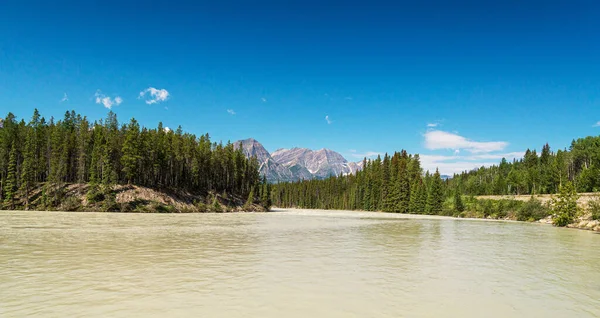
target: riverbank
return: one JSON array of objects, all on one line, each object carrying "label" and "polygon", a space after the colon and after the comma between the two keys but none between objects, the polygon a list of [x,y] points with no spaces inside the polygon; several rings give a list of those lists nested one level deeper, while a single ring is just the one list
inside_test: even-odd
[{"label": "riverbank", "polygon": [[29,192],[28,203],[23,193],[15,198],[14,209],[10,209],[11,204],[4,202],[0,207],[5,210],[25,210],[83,212],[120,212],[143,213],[192,213],[215,212],[219,213],[232,212],[261,212],[267,210],[259,204],[246,204],[247,198],[221,193],[196,194],[179,190],[167,189],[155,189],[133,185],[114,185],[107,191],[100,191],[100,189],[89,184],[66,184],[59,187],[46,187],[40,185]]},{"label": "riverbank", "polygon": [[[270,212],[285,213],[291,211],[298,215],[323,216],[355,217],[364,218],[382,218],[405,219],[441,219],[454,220],[458,219],[465,220],[507,222],[532,223],[540,223],[546,225],[552,225],[552,215],[542,219],[530,222],[526,221],[520,221],[513,218],[508,218],[479,217],[467,216],[469,217],[417,214],[412,214],[394,213],[379,211],[369,211],[357,210],[353,211],[341,210],[304,209],[298,208],[283,208],[273,207]],[[590,214],[588,214],[578,217],[576,221],[566,227],[570,228],[600,232],[600,221],[592,220]]]},{"label": "riverbank", "polygon": [[[577,203],[582,212],[575,219],[572,223],[567,225],[567,227],[585,230],[597,231],[600,232],[600,220],[594,220],[591,213],[588,208],[590,202],[598,198],[599,193],[578,193],[579,197]],[[476,200],[493,200],[497,201],[504,200],[511,200],[525,202],[529,202],[532,198],[540,202],[541,204],[549,206],[554,195],[548,194],[544,194],[540,195],[495,195],[477,196]],[[553,223],[554,216],[551,215],[536,221],[540,223],[549,224]]]}]

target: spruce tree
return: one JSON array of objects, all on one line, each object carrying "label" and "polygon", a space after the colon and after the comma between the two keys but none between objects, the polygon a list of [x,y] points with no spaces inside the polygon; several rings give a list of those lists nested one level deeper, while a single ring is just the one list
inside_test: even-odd
[{"label": "spruce tree", "polygon": [[462,200],[460,192],[457,188],[454,193],[454,207],[457,212],[463,212],[465,209],[465,207]]},{"label": "spruce tree", "polygon": [[579,210],[577,203],[579,196],[576,191],[575,188],[571,182],[565,182],[560,188],[558,196],[552,199],[552,210],[555,215],[553,222],[553,225],[563,227],[573,222],[575,217]]},{"label": "spruce tree", "polygon": [[427,201],[428,193],[426,186],[423,180],[419,178],[418,183],[418,189],[417,187],[418,194],[417,198],[418,196],[416,207],[416,213],[417,213],[421,214],[426,213],[426,205]]},{"label": "spruce tree", "polygon": [[254,187],[253,187],[250,192],[247,199],[246,203],[245,203],[243,208],[247,211],[251,211],[253,205],[255,200],[255,196]]},{"label": "spruce tree", "polygon": [[428,192],[427,204],[426,209],[428,214],[434,215],[438,215],[442,213],[443,199],[443,183],[438,168],[433,175],[430,188]]},{"label": "spruce tree", "polygon": [[121,162],[127,183],[130,184],[133,182],[135,177],[139,175],[137,170],[140,158],[139,153],[139,146],[138,142],[139,136],[139,125],[136,120],[132,118],[129,124],[125,133],[125,140],[123,144]]},{"label": "spruce tree", "polygon": [[399,164],[398,175],[396,181],[396,186],[398,189],[398,195],[399,193],[398,201],[396,204],[395,212],[404,213],[409,213],[410,195],[410,182],[409,173],[407,165],[408,158],[406,153],[403,149],[401,157]]},{"label": "spruce tree", "polygon": [[25,149],[23,155],[23,159],[21,171],[21,183],[22,189],[24,193],[25,203],[25,209],[28,210],[29,208],[29,196],[30,190],[32,186],[35,181],[35,131],[32,129],[28,129],[25,144]]},{"label": "spruce tree", "polygon": [[11,209],[14,209],[14,202],[16,194],[17,186],[17,173],[16,169],[17,161],[17,157],[15,144],[13,143],[10,151],[8,165],[8,170],[4,188],[5,192],[5,202],[10,204]]}]

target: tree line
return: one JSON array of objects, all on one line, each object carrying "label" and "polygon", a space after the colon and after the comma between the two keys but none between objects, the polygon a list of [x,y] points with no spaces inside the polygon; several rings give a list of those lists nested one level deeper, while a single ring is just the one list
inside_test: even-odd
[{"label": "tree line", "polygon": [[[225,193],[247,197],[255,189],[264,189],[264,183],[259,174],[257,160],[247,158],[240,149],[235,149],[232,143],[227,144],[212,142],[208,134],[198,136],[183,132],[180,126],[174,132],[160,124],[154,129],[143,127],[133,118],[126,124],[120,124],[115,113],[109,112],[106,119],[92,122],[73,111],[67,111],[62,120],[44,119],[36,109],[29,121],[19,120],[10,112],[0,123],[0,201],[7,202],[13,209],[18,192],[24,197],[27,206],[30,190],[43,183],[48,192],[67,183],[90,183],[94,191],[105,190],[116,184],[131,184],[155,188],[169,188],[205,194],[211,192]],[[55,199],[60,200],[60,193],[54,192]]]},{"label": "tree line", "polygon": [[[273,185],[273,204],[282,207],[379,211],[407,213],[458,215],[466,209],[461,196],[494,195],[553,194],[570,187],[579,192],[600,191],[600,137],[586,137],[572,141],[569,149],[553,151],[547,143],[542,148],[540,155],[534,150],[527,149],[523,157],[509,162],[504,159],[497,165],[475,169],[458,174],[444,181],[437,170],[432,174],[428,171],[424,172],[420,165],[419,154],[409,155],[405,150],[371,160],[363,159],[363,169],[354,175],[334,176],[321,180],[306,180]],[[545,216],[548,211],[541,211],[541,204],[535,203],[521,207],[519,203],[514,206],[506,206],[498,209],[521,209],[525,219],[530,219],[531,210],[539,210],[533,219]],[[470,199],[467,208],[481,211],[484,216],[492,215],[495,211],[492,202]]]},{"label": "tree line", "polygon": [[445,183],[437,170],[432,175],[428,172],[424,174],[421,167],[419,155],[410,155],[403,150],[392,155],[385,154],[383,158],[363,161],[363,169],[354,174],[343,176],[334,176],[321,180],[306,180],[288,183],[281,183],[274,185],[272,192],[273,204],[280,207],[293,207],[313,209],[334,209],[380,211],[404,213],[435,214],[441,214],[445,195]]},{"label": "tree line", "polygon": [[512,195],[551,194],[558,193],[561,186],[570,181],[578,192],[595,192],[600,191],[600,137],[589,136],[584,138],[573,140],[569,148],[553,152],[548,144],[543,145],[540,155],[534,150],[527,149],[523,158],[514,160],[510,162],[503,158],[498,165],[480,168],[454,175],[448,185],[452,189],[468,195]]}]

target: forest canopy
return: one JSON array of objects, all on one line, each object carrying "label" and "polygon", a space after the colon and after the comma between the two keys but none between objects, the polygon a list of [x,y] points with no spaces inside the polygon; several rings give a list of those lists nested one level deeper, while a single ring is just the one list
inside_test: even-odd
[{"label": "forest canopy", "polygon": [[104,120],[90,122],[86,117],[68,110],[61,120],[45,119],[36,109],[30,119],[18,121],[11,112],[1,121],[0,136],[0,200],[14,205],[14,200],[17,192],[28,194],[34,186],[43,183],[48,187],[69,183],[87,183],[106,188],[116,184],[131,184],[153,188],[179,189],[202,194],[213,192],[234,194],[246,198],[251,191],[263,182],[260,177],[256,160],[246,158],[242,151],[229,143],[225,144],[212,142],[208,134],[198,136],[183,132],[181,126],[173,131],[160,124],[154,129],[143,127],[133,118],[125,124],[119,123],[116,114],[111,111]]}]

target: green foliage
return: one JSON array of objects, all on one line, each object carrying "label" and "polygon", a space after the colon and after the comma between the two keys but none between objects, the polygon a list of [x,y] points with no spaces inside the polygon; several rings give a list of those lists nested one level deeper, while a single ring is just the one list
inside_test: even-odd
[{"label": "green foliage", "polygon": [[209,208],[205,203],[201,202],[197,202],[195,205],[198,212],[209,212]]},{"label": "green foliage", "polygon": [[17,189],[16,168],[17,163],[16,154],[17,156],[15,144],[13,143],[9,156],[8,172],[6,177],[4,189],[5,193],[5,202],[10,204],[11,208],[14,208],[15,197]]},{"label": "green foliage", "polygon": [[426,210],[428,214],[439,214],[442,212],[443,204],[443,183],[439,172],[436,168],[436,171],[433,176],[432,183],[428,195],[427,201]]},{"label": "green foliage", "polygon": [[255,201],[255,195],[254,188],[252,188],[249,194],[246,202],[243,207],[244,210],[249,212],[253,210],[253,205]]},{"label": "green foliage", "polygon": [[151,206],[151,210],[152,212],[163,213],[173,213],[177,212],[174,206],[157,203],[155,203]]},{"label": "green foliage", "polygon": [[121,210],[121,206],[116,202],[116,197],[115,193],[111,192],[109,193],[105,193],[105,197],[102,206],[103,211],[108,212],[117,212]]},{"label": "green foliage", "polygon": [[70,196],[63,200],[61,207],[61,210],[66,211],[77,211],[80,207],[81,209],[81,200],[73,196]]},{"label": "green foliage", "polygon": [[600,196],[596,195],[588,202],[588,210],[591,214],[591,218],[594,220],[600,220]]},{"label": "green foliage", "polygon": [[211,212],[221,213],[225,211],[224,210],[222,206],[216,196],[215,196],[213,200],[213,202],[211,208]]},{"label": "green foliage", "polygon": [[92,204],[97,203],[102,201],[106,198],[105,197],[104,193],[100,190],[98,186],[94,184],[92,184],[89,188],[87,193],[86,196],[88,203]]},{"label": "green foliage", "polygon": [[528,201],[521,205],[517,211],[516,217],[518,221],[534,221],[539,220],[549,215],[549,209],[545,206],[538,200],[532,197]]},{"label": "green foliage", "polygon": [[271,200],[271,185],[267,182],[266,178],[264,178],[261,187],[261,205],[268,211],[270,208],[272,203]]},{"label": "green foliage", "polygon": [[[116,210],[115,206],[107,196],[117,184],[132,184],[157,189],[176,189],[200,195],[211,193],[225,193],[235,198],[247,195],[252,187],[258,187],[261,183],[256,159],[247,159],[241,149],[236,149],[232,143],[225,144],[212,142],[207,134],[199,136],[184,133],[180,127],[175,131],[167,130],[161,123],[154,129],[141,127],[134,118],[126,125],[120,125],[114,112],[109,112],[106,119],[91,123],[84,117],[72,111],[66,112],[63,119],[46,121],[36,109],[30,122],[17,122],[15,116],[9,113],[4,120],[0,132],[0,199],[15,208],[17,189],[22,189],[25,206],[29,203],[27,194],[41,183],[47,183],[44,200],[35,203],[43,208],[60,207],[63,197],[61,192],[52,189],[62,189],[66,184],[79,183],[89,183],[100,186],[99,190],[95,188],[90,190],[87,197],[92,204],[108,201],[105,210]],[[270,198],[266,198],[265,203],[270,204]]]},{"label": "green foliage", "polygon": [[457,189],[454,193],[455,193],[454,198],[454,209],[459,212],[463,212],[465,209],[464,203],[463,203],[461,195]]},{"label": "green foliage", "polygon": [[555,215],[555,218],[553,220],[553,224],[557,226],[565,226],[573,222],[575,217],[579,210],[577,203],[579,196],[576,191],[575,188],[571,182],[566,182],[559,188],[559,193],[556,197],[552,199],[552,211]]}]

